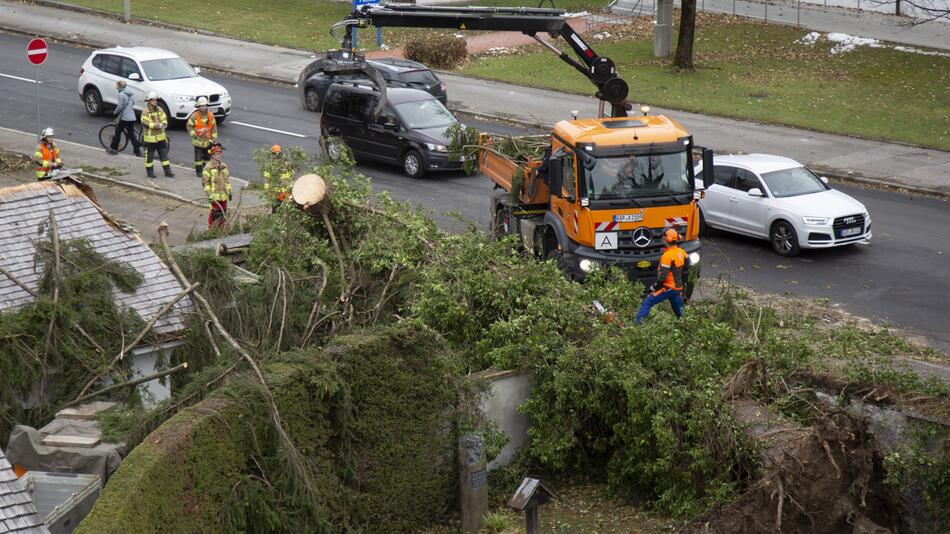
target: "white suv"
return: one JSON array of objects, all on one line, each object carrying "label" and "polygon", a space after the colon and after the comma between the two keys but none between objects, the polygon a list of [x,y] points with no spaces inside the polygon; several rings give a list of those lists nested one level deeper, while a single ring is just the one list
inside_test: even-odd
[{"label": "white suv", "polygon": [[218,83],[199,76],[200,69],[192,67],[175,53],[161,49],[145,47],[116,47],[94,51],[81,67],[78,83],[78,91],[87,112],[94,116],[101,115],[109,108],[114,108],[117,102],[116,82],[121,79],[126,81],[134,95],[134,109],[139,112],[145,107],[144,96],[150,91],[155,91],[159,97],[159,103],[165,110],[171,120],[185,121],[195,109],[194,104],[198,96],[206,96],[209,100],[209,108],[221,124],[231,112],[231,99],[226,89]]}]

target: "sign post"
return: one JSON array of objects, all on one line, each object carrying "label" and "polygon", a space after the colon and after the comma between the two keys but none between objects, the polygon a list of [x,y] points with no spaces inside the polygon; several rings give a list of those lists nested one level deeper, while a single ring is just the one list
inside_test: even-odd
[{"label": "sign post", "polygon": [[35,38],[28,43],[27,50],[27,58],[34,66],[35,97],[36,105],[36,126],[37,138],[39,142],[41,136],[39,94],[39,86],[40,82],[38,78],[38,67],[45,62],[48,55],[48,48],[46,43],[43,39]]}]

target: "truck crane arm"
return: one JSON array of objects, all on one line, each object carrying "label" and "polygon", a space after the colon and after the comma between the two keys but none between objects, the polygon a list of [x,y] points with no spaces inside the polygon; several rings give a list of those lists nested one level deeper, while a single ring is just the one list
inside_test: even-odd
[{"label": "truck crane arm", "polygon": [[[351,28],[380,27],[415,27],[465,30],[517,31],[530,36],[555,53],[564,61],[586,76],[597,88],[596,97],[611,104],[611,117],[627,117],[628,106],[626,99],[629,89],[625,81],[619,77],[614,62],[607,57],[599,56],[567,22],[564,10],[543,8],[507,7],[482,7],[424,6],[394,3],[375,6],[364,6],[354,11],[331,29],[331,34],[342,26],[346,31],[341,40],[342,50],[352,52]],[[562,36],[580,60],[576,59],[539,37],[538,33],[547,33],[553,37]]]}]

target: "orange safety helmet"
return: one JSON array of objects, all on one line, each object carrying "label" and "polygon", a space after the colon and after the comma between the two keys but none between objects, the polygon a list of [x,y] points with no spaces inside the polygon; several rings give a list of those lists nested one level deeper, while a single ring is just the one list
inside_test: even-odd
[{"label": "orange safety helmet", "polygon": [[667,243],[677,243],[680,239],[680,235],[676,231],[676,230],[672,228],[668,228],[665,232],[663,238]]},{"label": "orange safety helmet", "polygon": [[280,145],[276,144],[272,146],[270,150],[273,154],[277,154],[282,152],[282,148]]}]

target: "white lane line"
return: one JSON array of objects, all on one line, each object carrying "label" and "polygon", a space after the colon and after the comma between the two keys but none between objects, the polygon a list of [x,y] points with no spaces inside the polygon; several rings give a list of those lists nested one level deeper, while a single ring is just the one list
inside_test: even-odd
[{"label": "white lane line", "polygon": [[[6,74],[0,73],[0,77],[4,77],[31,83],[37,83],[35,80]],[[43,82],[38,82],[41,83]]]},{"label": "white lane line", "polygon": [[301,134],[275,129],[265,127],[236,121],[231,121],[231,124],[239,125],[252,128],[281,134],[301,138],[306,138],[307,136]]}]

